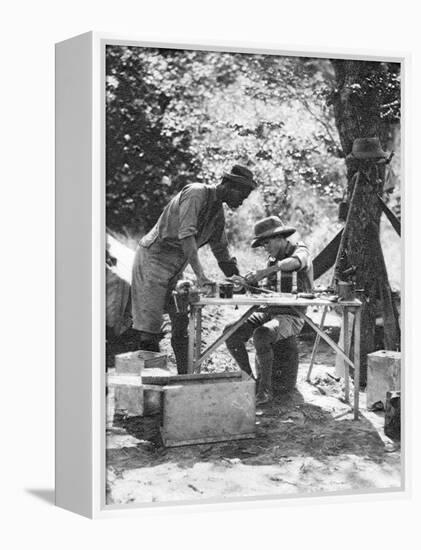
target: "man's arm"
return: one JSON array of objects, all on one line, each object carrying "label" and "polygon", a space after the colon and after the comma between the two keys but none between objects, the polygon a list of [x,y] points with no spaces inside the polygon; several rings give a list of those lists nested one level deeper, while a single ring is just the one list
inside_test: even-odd
[{"label": "man's arm", "polygon": [[205,189],[201,186],[197,185],[193,185],[183,190],[180,198],[179,211],[179,228],[178,235],[184,255],[191,266],[196,276],[199,287],[210,280],[205,276],[204,271],[199,259],[196,238],[198,222],[198,218],[206,195]]},{"label": "man's arm", "polygon": [[199,259],[198,252],[197,244],[194,236],[191,236],[181,239],[181,244],[184,254],[192,268],[196,276],[199,286],[201,286],[205,283],[211,281],[205,276],[204,271]]},{"label": "man's arm", "polygon": [[306,269],[310,261],[310,253],[308,247],[302,242],[298,242],[292,256],[285,258],[273,266],[250,273],[246,278],[247,282],[254,284],[260,280],[278,271],[283,271],[287,272],[298,271]]},{"label": "man's arm", "polygon": [[250,284],[255,284],[262,279],[271,275],[276,272],[281,271],[290,272],[299,270],[301,266],[301,262],[296,257],[289,257],[291,258],[286,258],[274,265],[251,273],[245,276],[246,281]]},{"label": "man's arm", "polygon": [[209,241],[210,246],[214,256],[216,258],[219,267],[226,277],[230,277],[234,275],[239,275],[239,271],[236,258],[231,256],[229,252],[228,243],[225,231],[225,218],[222,212],[217,221],[215,229]]}]

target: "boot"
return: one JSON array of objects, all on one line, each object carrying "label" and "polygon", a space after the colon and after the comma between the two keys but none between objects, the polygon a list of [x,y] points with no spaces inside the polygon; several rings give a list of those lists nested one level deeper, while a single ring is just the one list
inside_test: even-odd
[{"label": "boot", "polygon": [[271,402],[273,396],[272,391],[272,377],[273,357],[273,353],[274,352],[270,351],[265,353],[259,353],[258,360],[260,368],[260,373],[258,387],[258,391],[256,395],[256,405],[262,405],[267,404]]},{"label": "boot", "polygon": [[254,375],[251,368],[248,353],[245,346],[244,342],[233,335],[226,340],[226,346],[229,352],[239,366],[241,370],[254,379]]}]

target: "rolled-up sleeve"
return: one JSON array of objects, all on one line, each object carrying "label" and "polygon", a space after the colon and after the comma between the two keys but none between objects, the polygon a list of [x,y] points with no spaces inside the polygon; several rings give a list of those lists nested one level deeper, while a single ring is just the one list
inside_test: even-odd
[{"label": "rolled-up sleeve", "polygon": [[181,195],[179,205],[179,216],[178,239],[183,239],[197,234],[198,230],[198,226],[199,214],[203,205],[204,196],[200,189],[190,188],[186,188]]},{"label": "rolled-up sleeve", "polygon": [[298,242],[296,249],[292,255],[292,257],[297,258],[300,263],[300,267],[299,270],[305,269],[309,266],[310,262],[310,253],[308,248],[305,244],[300,242],[299,244]]},{"label": "rolled-up sleeve", "polygon": [[230,260],[231,258],[228,248],[228,242],[227,237],[225,231],[225,219],[222,211],[221,214],[218,218],[215,229],[209,241],[209,244],[213,253],[213,254],[218,262],[225,262]]}]

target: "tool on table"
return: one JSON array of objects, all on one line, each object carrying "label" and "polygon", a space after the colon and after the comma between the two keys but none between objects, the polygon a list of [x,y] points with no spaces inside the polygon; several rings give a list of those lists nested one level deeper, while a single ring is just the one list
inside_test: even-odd
[{"label": "tool on table", "polygon": [[245,282],[245,277],[236,276],[230,277],[226,279],[234,284],[234,291],[237,289],[243,288],[253,293],[261,293],[273,295],[278,293],[271,290],[256,286],[251,285]]},{"label": "tool on table", "polygon": [[302,293],[298,293],[297,296],[298,298],[307,299],[315,299],[316,297],[317,296],[313,293],[311,292],[307,293],[303,292]]},{"label": "tool on table", "polygon": [[172,293],[177,313],[187,313],[189,303],[195,302],[199,300],[199,291],[192,281],[186,280],[179,280],[176,284],[175,290],[172,291]]},{"label": "tool on table", "polygon": [[220,297],[227,298],[232,298],[234,286],[233,282],[221,283],[219,286],[215,281],[206,282],[200,290],[195,284],[195,283],[189,280],[179,280],[176,284],[175,290],[172,291],[172,293],[177,313],[187,313],[189,304],[199,301],[200,295],[201,295],[207,298],[213,298],[217,296],[219,291]]}]

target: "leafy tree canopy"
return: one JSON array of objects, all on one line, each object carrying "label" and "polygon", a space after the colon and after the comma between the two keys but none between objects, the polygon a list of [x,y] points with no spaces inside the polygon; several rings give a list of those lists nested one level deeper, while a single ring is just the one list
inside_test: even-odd
[{"label": "leafy tree canopy", "polygon": [[[186,184],[193,181],[217,183],[224,171],[237,161],[251,166],[258,182],[263,214],[279,213],[306,233],[325,218],[334,216],[335,201],[339,201],[346,186],[343,156],[333,114],[332,101],[336,83],[332,65],[329,60],[265,55],[109,46],[107,50],[106,65],[107,224],[111,229],[142,233],[153,225],[169,198]],[[382,103],[385,117],[398,117],[395,100],[399,72],[385,70],[383,81],[364,81],[359,90],[354,90],[356,102],[359,94],[387,92]],[[243,227],[237,213],[228,215],[228,227],[233,237],[238,236],[235,227]],[[246,225],[249,231],[254,213],[250,209]]]}]

